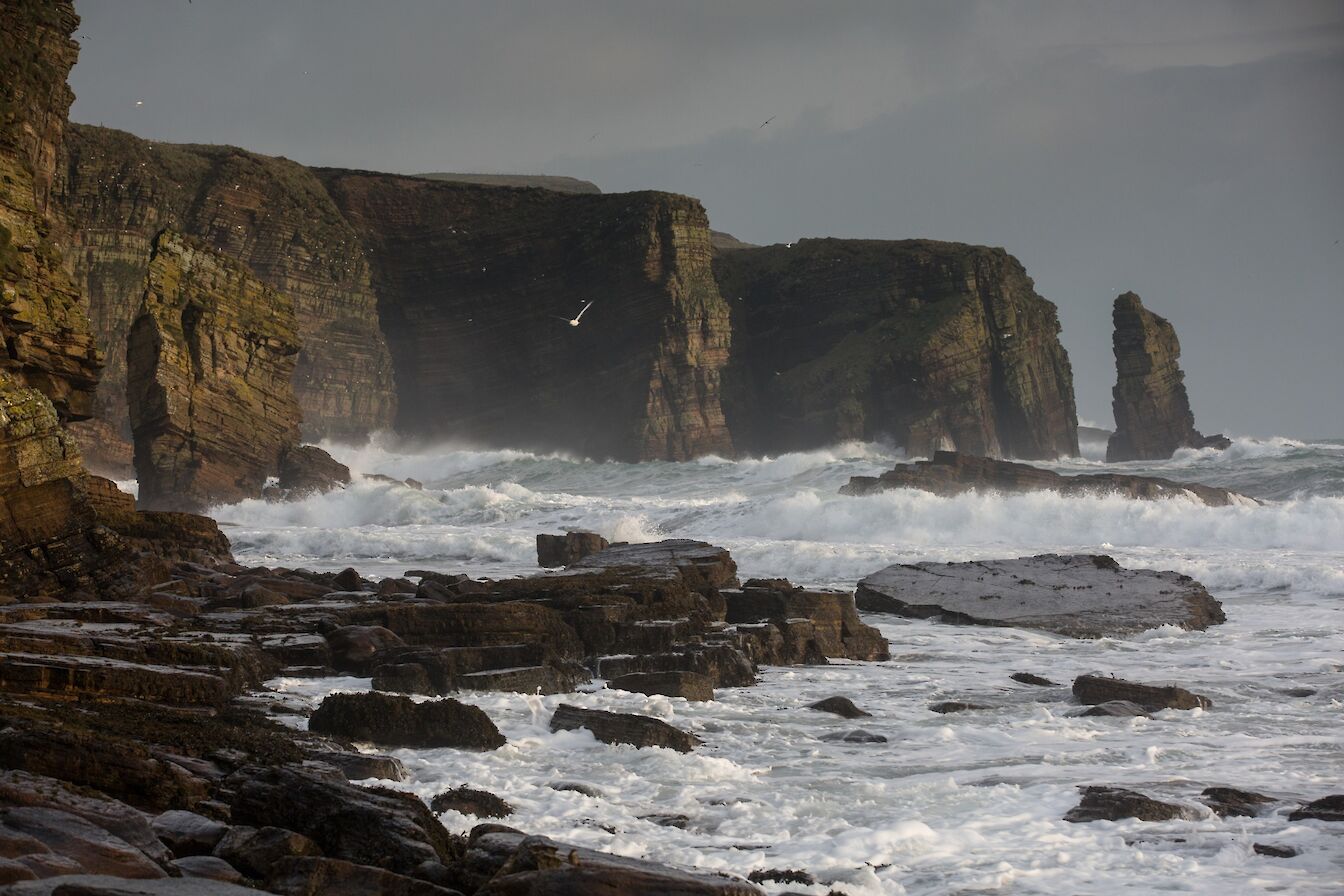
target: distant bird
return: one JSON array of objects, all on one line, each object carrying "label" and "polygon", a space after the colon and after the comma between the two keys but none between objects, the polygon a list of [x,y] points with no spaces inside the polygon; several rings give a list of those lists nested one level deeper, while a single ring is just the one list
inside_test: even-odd
[{"label": "distant bird", "polygon": [[550,315],[556,319],[565,321],[572,327],[578,327],[582,317],[593,304],[593,302],[589,301],[574,319],[568,319],[554,315]]},{"label": "distant bird", "polygon": [[135,101],[135,106],[141,106],[143,105],[143,101],[139,100]]},{"label": "distant bird", "polygon": [[590,138],[591,139],[587,142],[592,142],[599,136],[599,132],[595,132]]},{"label": "distant bird", "polygon": [[772,116],[764,121],[757,129],[763,129],[767,125],[773,121],[778,116]]}]

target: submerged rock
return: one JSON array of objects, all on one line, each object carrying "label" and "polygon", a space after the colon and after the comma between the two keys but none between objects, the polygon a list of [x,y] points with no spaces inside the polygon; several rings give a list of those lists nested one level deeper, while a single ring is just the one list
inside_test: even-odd
[{"label": "submerged rock", "polygon": [[701,743],[699,738],[655,718],[633,714],[586,709],[568,704],[560,704],[551,718],[550,729],[556,731],[583,728],[589,730],[597,739],[610,744],[630,744],[638,748],[664,747],[685,753],[690,752]]},{"label": "submerged rock", "polygon": [[1122,569],[1111,557],[1091,555],[1042,555],[1028,558],[958,563],[897,564],[860,580],[856,594],[858,608],[871,612],[886,612],[914,618],[936,618],[950,623],[1032,628],[1083,639],[1126,635],[1168,624],[1197,630],[1226,620],[1220,605],[1197,581],[1178,573]]},{"label": "submerged rock", "polygon": [[462,786],[438,794],[431,799],[430,806],[435,813],[441,813],[451,810],[464,814],[488,818],[503,818],[513,814],[513,808],[507,801],[489,792]]},{"label": "submerged rock", "polygon": [[1264,806],[1275,802],[1274,798],[1257,793],[1229,787],[1208,787],[1201,794],[1204,802],[1218,815],[1222,817],[1244,816],[1251,817],[1258,815]]},{"label": "submerged rock", "polygon": [[1082,788],[1082,798],[1080,804],[1065,815],[1063,820],[1075,823],[1083,823],[1102,820],[1117,821],[1129,818],[1135,818],[1141,821],[1164,821],[1176,819],[1197,820],[1202,814],[1193,808],[1160,801],[1124,788],[1103,786],[1087,786]]},{"label": "submerged rock", "polygon": [[1324,797],[1306,804],[1291,812],[1288,817],[1290,821],[1295,821],[1311,819],[1333,822],[1344,822],[1344,794],[1337,794]]},{"label": "submerged rock", "polygon": [[1092,705],[1104,704],[1110,701],[1127,701],[1138,705],[1148,712],[1154,712],[1164,709],[1190,710],[1198,708],[1207,709],[1213,705],[1210,699],[1174,685],[1148,685],[1095,674],[1077,676],[1072,688],[1074,696],[1082,703]]},{"label": "submerged rock", "polygon": [[1107,445],[1107,461],[1166,460],[1179,448],[1229,447],[1231,441],[1220,435],[1206,437],[1196,430],[1184,382],[1184,375],[1179,365],[1180,347],[1174,328],[1167,320],[1147,310],[1137,294],[1127,292],[1116,298],[1113,310],[1113,345],[1117,370],[1117,382],[1113,392],[1113,406],[1116,428]]},{"label": "submerged rock", "polygon": [[859,709],[849,698],[841,696],[835,696],[810,704],[808,708],[819,711],[835,714],[847,718],[870,717],[871,713]]},{"label": "submerged rock", "polygon": [[1091,496],[1116,495],[1141,500],[1192,498],[1210,506],[1257,503],[1255,499],[1217,487],[1192,483],[1183,483],[1156,477],[1112,473],[1063,475],[1026,464],[937,450],[931,460],[901,464],[877,477],[855,475],[840,491],[845,495],[862,496],[892,489],[912,488],[944,496],[951,496],[972,492],[1021,493],[1037,491],[1052,491],[1067,496]]}]

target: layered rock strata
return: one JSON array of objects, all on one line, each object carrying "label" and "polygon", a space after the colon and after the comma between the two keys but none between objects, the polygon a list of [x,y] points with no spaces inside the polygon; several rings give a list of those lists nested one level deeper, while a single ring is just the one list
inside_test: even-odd
[{"label": "layered rock strata", "polygon": [[173,231],[164,231],[157,239],[140,310],[127,335],[128,394],[142,507],[191,511],[260,495],[267,478],[278,475],[284,453],[299,442],[299,410],[291,382],[299,342],[295,318],[290,301],[250,276],[242,266]]},{"label": "layered rock strata", "polygon": [[681,460],[708,453],[729,454],[734,449],[719,402],[719,380],[730,346],[728,310],[713,281],[707,217],[697,200],[663,193],[588,195],[470,185],[357,172],[318,171],[332,197],[360,237],[372,264],[381,320],[393,358],[399,390],[398,430],[411,435],[466,438],[489,444],[565,450],[596,457]]},{"label": "layered rock strata", "polygon": [[1116,297],[1113,310],[1113,343],[1117,372],[1117,383],[1113,390],[1113,409],[1116,427],[1107,444],[1107,462],[1168,459],[1178,448],[1227,447],[1231,444],[1223,435],[1205,436],[1196,429],[1179,361],[1180,345],[1173,326],[1165,319],[1146,309],[1138,295],[1128,292]]},{"label": "layered rock strata", "polygon": [[1256,499],[1218,487],[1145,476],[1105,473],[1066,476],[1029,465],[939,450],[931,460],[899,465],[877,477],[855,476],[840,490],[843,495],[862,496],[892,489],[913,488],[944,496],[951,496],[972,492],[1020,493],[1035,491],[1052,491],[1068,496],[1118,495],[1138,500],[1152,500],[1181,498],[1198,500],[1211,507],[1256,504]]},{"label": "layered rock strata", "polygon": [[760,248],[742,248],[719,253],[713,264],[720,291],[732,310],[733,356],[724,377],[724,409],[738,449],[753,453],[811,448],[849,439],[892,439],[913,455],[929,456],[936,449],[1036,459],[1078,454],[1071,366],[1058,337],[1060,328],[1054,305],[1039,296],[1019,262],[1004,250],[923,240],[888,241],[820,239]]},{"label": "layered rock strata", "polygon": [[311,171],[297,163],[225,146],[173,145],[149,141],[118,131],[72,123],[67,131],[55,198],[72,229],[66,263],[84,292],[107,365],[95,406],[98,419],[129,437],[126,391],[125,341],[138,310],[155,240],[162,229],[173,228],[244,264],[252,275],[293,302],[301,346],[292,373],[295,392],[304,413],[304,436],[358,440],[393,423],[396,401],[391,364],[381,330],[366,258],[358,241]]}]

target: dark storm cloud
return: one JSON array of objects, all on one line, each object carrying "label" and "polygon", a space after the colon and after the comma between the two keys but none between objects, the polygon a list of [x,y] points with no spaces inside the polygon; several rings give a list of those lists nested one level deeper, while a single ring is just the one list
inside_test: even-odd
[{"label": "dark storm cloud", "polygon": [[1204,430],[1343,436],[1344,245],[1344,181],[1339,160],[1344,139],[1344,10],[1338,3],[1142,2],[927,3],[665,2],[402,3],[84,0],[74,117],[165,140],[233,143],[311,163],[392,170],[544,171],[590,177],[608,191],[657,187],[699,196],[716,226],[758,243],[821,235],[895,238],[925,236],[1002,245],[1022,258],[1042,293],[1059,304],[1077,375],[1080,413],[1107,422],[1111,382],[1109,302],[1131,288],[1179,328],[1197,421]]}]

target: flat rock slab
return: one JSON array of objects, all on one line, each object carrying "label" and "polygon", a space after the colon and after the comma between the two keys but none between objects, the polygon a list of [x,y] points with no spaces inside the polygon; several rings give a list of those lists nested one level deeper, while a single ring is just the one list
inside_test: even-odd
[{"label": "flat rock slab", "polygon": [[686,539],[670,539],[654,543],[638,544],[619,543],[582,558],[555,575],[620,571],[651,578],[685,579],[690,588],[705,585],[715,588],[732,587],[737,584],[736,565],[727,550],[704,542]]},{"label": "flat rock slab", "polygon": [[861,580],[855,596],[859,609],[918,618],[937,618],[950,623],[1030,628],[1078,638],[1122,636],[1165,625],[1201,630],[1226,620],[1220,604],[1194,579],[1177,573],[1122,569],[1112,558],[1099,555],[1044,555],[1010,560],[892,565]]},{"label": "flat rock slab", "polygon": [[219,704],[233,696],[232,690],[223,678],[213,674],[170,666],[137,663],[92,656],[31,654],[13,652],[0,654],[0,689],[11,692],[25,692],[57,697],[127,697],[180,705]]}]

